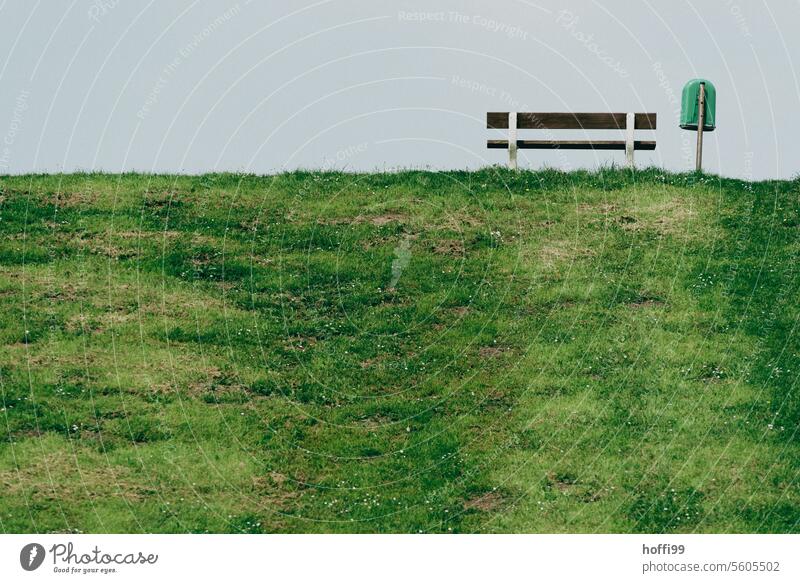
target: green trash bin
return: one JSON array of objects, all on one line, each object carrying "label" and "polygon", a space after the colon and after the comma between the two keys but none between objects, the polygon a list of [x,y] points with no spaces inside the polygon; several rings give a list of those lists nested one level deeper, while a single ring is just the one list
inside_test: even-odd
[{"label": "green trash bin", "polygon": [[701,82],[705,84],[705,114],[703,126],[703,131],[713,131],[715,128],[715,117],[716,91],[714,86],[710,81],[703,79],[692,79],[683,88],[682,95],[680,125],[681,129],[693,130],[697,130],[699,121],[698,100]]}]

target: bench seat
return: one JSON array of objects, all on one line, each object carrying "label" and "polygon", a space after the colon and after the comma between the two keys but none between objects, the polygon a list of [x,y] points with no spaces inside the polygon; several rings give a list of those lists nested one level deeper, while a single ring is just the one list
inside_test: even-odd
[{"label": "bench seat", "polygon": [[[626,140],[517,140],[517,147],[520,149],[555,149],[578,150],[626,150]],[[656,141],[648,141],[634,140],[634,150],[656,150]],[[487,140],[487,147],[490,149],[508,149],[509,144],[508,140]]]}]

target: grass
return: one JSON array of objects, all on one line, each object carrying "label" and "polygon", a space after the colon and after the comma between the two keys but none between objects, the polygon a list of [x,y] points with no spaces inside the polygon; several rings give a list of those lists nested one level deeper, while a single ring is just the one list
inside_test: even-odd
[{"label": "grass", "polygon": [[751,183],[709,176],[605,169],[592,173],[480,171],[356,174],[300,172],[268,177],[226,174],[186,176],[76,174],[0,177],[0,532],[800,532],[798,276],[800,181]]}]

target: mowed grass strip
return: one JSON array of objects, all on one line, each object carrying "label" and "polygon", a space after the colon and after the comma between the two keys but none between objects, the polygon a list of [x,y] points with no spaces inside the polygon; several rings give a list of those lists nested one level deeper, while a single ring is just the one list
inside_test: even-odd
[{"label": "mowed grass strip", "polygon": [[797,532],[800,519],[798,276],[800,181],[748,182],[658,171],[523,172],[489,169],[476,172],[357,174],[299,172],[267,177],[228,174],[185,176],[75,174],[0,177],[0,529],[4,532]]}]

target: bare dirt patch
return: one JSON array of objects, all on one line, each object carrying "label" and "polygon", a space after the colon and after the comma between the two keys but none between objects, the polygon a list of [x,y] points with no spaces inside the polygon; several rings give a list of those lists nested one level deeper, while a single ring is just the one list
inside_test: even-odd
[{"label": "bare dirt patch", "polygon": [[603,498],[604,494],[603,490],[594,486],[580,483],[576,478],[568,475],[557,475],[550,472],[547,476],[547,482],[548,486],[566,496],[573,496],[582,501],[590,503],[595,502]]},{"label": "bare dirt patch", "polygon": [[444,239],[438,241],[433,245],[432,250],[436,253],[441,255],[456,256],[463,256],[465,252],[465,247],[462,240],[454,239]]},{"label": "bare dirt patch", "polygon": [[88,462],[77,462],[73,456],[66,456],[59,453],[51,453],[41,457],[33,464],[18,470],[0,472],[0,484],[8,494],[16,496],[27,496],[30,501],[42,501],[60,499],[78,500],[83,499],[105,499],[109,497],[121,497],[130,501],[141,500],[149,493],[148,489],[135,482],[135,473],[128,468],[104,465],[94,465]]},{"label": "bare dirt patch", "polygon": [[579,258],[592,256],[594,253],[591,249],[577,246],[572,241],[556,241],[547,244],[538,249],[537,258],[544,267],[551,268],[566,261],[573,261]]},{"label": "bare dirt patch", "polygon": [[378,366],[385,359],[381,356],[373,358],[367,359],[359,363],[362,369],[367,369]]},{"label": "bare dirt patch", "polygon": [[357,225],[367,223],[380,227],[393,223],[406,223],[410,219],[407,215],[395,212],[390,212],[378,215],[368,216],[361,214],[354,217],[317,218],[316,223],[320,225]]},{"label": "bare dirt patch", "polygon": [[389,213],[381,215],[372,217],[369,220],[370,223],[375,226],[383,226],[395,222],[405,222],[408,218],[404,215],[396,213]]},{"label": "bare dirt patch", "polygon": [[245,391],[245,387],[237,381],[236,377],[213,365],[203,367],[199,367],[198,372],[202,374],[196,382],[189,383],[187,386],[191,395],[203,395],[208,391],[212,391],[219,395],[228,395]]},{"label": "bare dirt patch", "polygon": [[680,196],[651,203],[645,202],[641,204],[636,203],[623,205],[609,203],[591,204],[585,203],[577,206],[579,214],[603,215],[602,218],[590,220],[590,223],[602,223],[615,225],[626,231],[635,232],[650,230],[663,235],[669,235],[681,233],[688,234],[690,224],[697,216],[696,210],[692,208],[691,203]]},{"label": "bare dirt patch", "polygon": [[375,431],[385,427],[391,424],[391,418],[378,414],[357,421],[355,425],[363,428],[369,431]]},{"label": "bare dirt patch", "polygon": [[491,358],[500,356],[511,350],[507,347],[497,346],[484,346],[479,349],[479,356],[483,358]]},{"label": "bare dirt patch", "polygon": [[288,480],[286,475],[276,471],[273,471],[269,473],[270,477],[276,485],[281,486]]},{"label": "bare dirt patch", "polygon": [[293,336],[287,338],[284,343],[284,348],[289,351],[298,351],[302,352],[316,345],[317,339],[313,337],[299,336]]},{"label": "bare dirt patch", "polygon": [[577,481],[573,478],[566,476],[560,476],[550,473],[547,477],[549,485],[554,488],[563,493],[569,492],[571,490],[577,485]]},{"label": "bare dirt patch", "polygon": [[146,193],[144,203],[145,207],[153,209],[163,209],[167,207],[176,207],[183,204],[190,203],[197,203],[199,199],[198,195],[184,191],[172,190],[166,190],[158,193]]},{"label": "bare dirt patch", "polygon": [[53,286],[42,293],[41,297],[48,300],[56,300],[66,302],[71,302],[76,301],[81,297],[85,297],[87,294],[86,284],[82,282],[75,284],[68,282],[56,287],[53,281],[49,281],[44,284]]},{"label": "bare dirt patch", "polygon": [[439,226],[440,229],[461,232],[466,228],[474,228],[483,225],[483,221],[466,211],[460,211],[458,212],[448,213],[442,222]]},{"label": "bare dirt patch", "polygon": [[60,192],[50,193],[45,196],[46,201],[58,207],[73,207],[90,206],[99,200],[99,193],[88,190],[86,191],[80,191]]},{"label": "bare dirt patch", "polygon": [[294,490],[289,490],[287,485],[288,477],[277,472],[270,472],[269,476],[256,476],[252,479],[253,487],[259,497],[260,502],[271,510],[275,508],[284,508],[293,500],[298,497],[298,492]]},{"label": "bare dirt patch", "polygon": [[463,507],[466,510],[475,510],[485,512],[497,510],[504,504],[505,500],[501,493],[495,490],[475,496],[464,502]]},{"label": "bare dirt patch", "polygon": [[92,254],[105,256],[115,260],[129,258],[135,255],[135,251],[118,247],[103,239],[98,237],[94,237],[87,239],[78,238],[73,240],[77,247],[83,249]]},{"label": "bare dirt patch", "polygon": [[637,309],[654,308],[662,307],[666,305],[665,301],[654,299],[643,299],[628,303],[628,306],[633,309]]},{"label": "bare dirt patch", "polygon": [[611,214],[616,213],[619,209],[618,205],[611,203],[599,203],[595,204],[587,203],[580,203],[577,207],[578,212],[583,213],[590,213]]},{"label": "bare dirt patch", "polygon": [[665,233],[687,232],[687,228],[696,218],[697,212],[689,206],[686,202],[679,200],[672,200],[661,204],[651,206],[649,210],[657,215],[652,222],[653,226],[660,232]]},{"label": "bare dirt patch", "polygon": [[93,334],[102,333],[104,330],[95,319],[85,314],[81,313],[68,318],[63,329],[72,334],[83,332]]},{"label": "bare dirt patch", "polygon": [[162,231],[121,231],[111,233],[115,236],[124,239],[175,239],[181,235],[180,231],[170,230],[164,230]]}]

